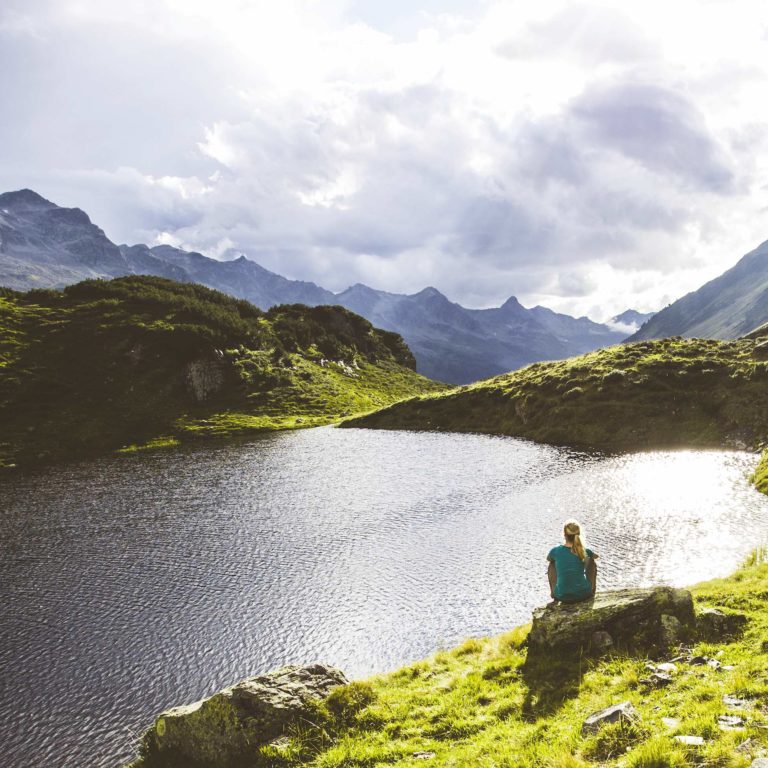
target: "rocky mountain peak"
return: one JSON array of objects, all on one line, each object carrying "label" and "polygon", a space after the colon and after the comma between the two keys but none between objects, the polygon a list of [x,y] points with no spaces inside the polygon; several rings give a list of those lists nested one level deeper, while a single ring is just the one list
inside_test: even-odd
[{"label": "rocky mountain peak", "polygon": [[446,296],[437,289],[432,286],[428,286],[420,291],[413,295],[413,298],[424,300],[432,300],[437,299],[447,303],[450,303]]},{"label": "rocky mountain peak", "polygon": [[501,309],[512,310],[523,310],[524,308],[515,296],[511,296],[501,305]]},{"label": "rocky mountain peak", "polygon": [[54,208],[58,208],[55,204],[47,200],[37,193],[30,189],[24,189],[8,192],[0,194],[0,210],[5,209],[12,211],[20,211],[33,209]]},{"label": "rocky mountain peak", "polygon": [[340,297],[368,296],[372,297],[380,293],[366,285],[358,282],[336,295]]}]

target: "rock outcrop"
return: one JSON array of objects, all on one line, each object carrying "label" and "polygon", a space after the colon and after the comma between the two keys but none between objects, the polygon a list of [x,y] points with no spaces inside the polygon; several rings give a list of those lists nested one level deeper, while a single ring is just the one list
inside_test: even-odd
[{"label": "rock outcrop", "polygon": [[147,767],[183,766],[191,768],[232,768],[246,764],[258,765],[259,748],[281,737],[287,729],[301,718],[311,717],[312,705],[326,698],[333,689],[348,682],[343,673],[335,668],[317,664],[305,667],[287,666],[267,674],[249,678],[208,698],[190,705],[173,708],[159,715],[153,727],[144,735],[142,749],[143,765]]},{"label": "rock outcrop", "polygon": [[197,402],[203,402],[222,388],[225,380],[224,369],[219,359],[209,359],[201,358],[187,364],[184,371],[185,380],[188,390]]},{"label": "rock outcrop", "polygon": [[598,654],[609,649],[639,650],[654,656],[685,640],[693,630],[695,622],[692,597],[690,591],[666,587],[631,589],[599,593],[591,600],[574,604],[555,603],[536,609],[533,615],[533,625],[528,639],[529,655],[535,656],[563,652],[584,651]]},{"label": "rock outcrop", "polygon": [[725,612],[717,608],[705,608],[697,618],[697,631],[702,639],[712,642],[716,642],[737,637],[742,633],[747,623],[746,615],[735,612]]}]

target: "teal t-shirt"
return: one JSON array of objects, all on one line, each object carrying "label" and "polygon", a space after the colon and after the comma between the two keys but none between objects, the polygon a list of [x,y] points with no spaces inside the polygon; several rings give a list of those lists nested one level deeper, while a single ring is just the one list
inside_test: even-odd
[{"label": "teal t-shirt", "polygon": [[[565,545],[559,545],[550,550],[546,558],[555,563],[557,578],[554,594],[556,600],[571,601],[580,600],[590,596],[592,590],[591,585],[585,574],[585,563]],[[588,547],[586,551],[587,557],[593,557],[594,553]]]}]

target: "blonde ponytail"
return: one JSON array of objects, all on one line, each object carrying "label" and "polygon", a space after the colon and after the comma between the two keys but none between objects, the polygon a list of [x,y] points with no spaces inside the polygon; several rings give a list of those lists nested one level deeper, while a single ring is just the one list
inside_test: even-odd
[{"label": "blonde ponytail", "polygon": [[581,539],[581,532],[579,524],[574,520],[568,520],[564,526],[564,534],[567,541],[572,541],[572,550],[583,562],[586,558],[586,553],[585,548]]}]

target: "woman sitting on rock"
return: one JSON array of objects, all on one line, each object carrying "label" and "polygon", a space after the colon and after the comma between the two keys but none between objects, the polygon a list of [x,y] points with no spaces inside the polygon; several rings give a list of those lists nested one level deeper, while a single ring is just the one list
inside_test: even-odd
[{"label": "woman sitting on rock", "polygon": [[565,543],[551,549],[546,558],[549,562],[548,575],[551,595],[554,600],[566,603],[572,603],[590,599],[595,595],[597,570],[595,562],[598,556],[582,544],[580,525],[574,520],[568,520],[564,526]]}]

